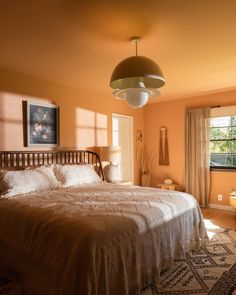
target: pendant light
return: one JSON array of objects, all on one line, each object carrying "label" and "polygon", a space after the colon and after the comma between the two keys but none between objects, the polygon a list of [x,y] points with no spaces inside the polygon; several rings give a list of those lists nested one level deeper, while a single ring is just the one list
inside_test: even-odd
[{"label": "pendant light", "polygon": [[113,94],[115,98],[120,99],[125,99],[131,107],[135,108],[139,108],[144,106],[147,102],[150,97],[160,95],[160,91],[158,89],[165,84],[165,80],[163,76],[162,72],[158,65],[152,60],[146,57],[142,56],[138,56],[137,51],[137,44],[140,40],[140,37],[135,37],[130,40],[135,43],[136,52],[135,56],[129,57],[122,61],[117,65],[113,71],[110,82],[110,87],[114,89]]}]

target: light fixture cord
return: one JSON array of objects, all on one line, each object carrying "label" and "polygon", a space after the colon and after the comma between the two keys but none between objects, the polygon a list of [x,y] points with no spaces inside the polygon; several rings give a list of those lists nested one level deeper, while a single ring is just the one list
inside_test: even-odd
[{"label": "light fixture cord", "polygon": [[138,41],[136,39],[135,43],[135,47],[136,55],[137,57],[138,50],[137,45]]}]

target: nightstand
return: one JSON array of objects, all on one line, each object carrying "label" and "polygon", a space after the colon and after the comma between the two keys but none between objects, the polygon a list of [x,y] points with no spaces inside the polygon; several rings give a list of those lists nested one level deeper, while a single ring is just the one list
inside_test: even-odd
[{"label": "nightstand", "polygon": [[158,184],[157,187],[161,189],[169,190],[173,190],[180,191],[181,189],[181,187],[177,184]]}]

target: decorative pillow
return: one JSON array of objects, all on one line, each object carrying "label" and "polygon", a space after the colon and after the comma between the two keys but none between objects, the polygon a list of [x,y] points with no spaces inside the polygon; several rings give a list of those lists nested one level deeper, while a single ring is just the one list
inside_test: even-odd
[{"label": "decorative pillow", "polygon": [[17,171],[0,171],[0,191],[2,196],[7,197],[11,197],[17,195],[31,192],[35,191],[48,190],[59,187],[59,183],[50,167],[44,166],[32,169],[28,169]]},{"label": "decorative pillow", "polygon": [[60,181],[62,185],[62,187],[66,187],[78,185],[85,184],[100,182],[101,182],[101,180],[97,173],[95,171],[92,165],[55,165],[53,169],[58,181]]}]

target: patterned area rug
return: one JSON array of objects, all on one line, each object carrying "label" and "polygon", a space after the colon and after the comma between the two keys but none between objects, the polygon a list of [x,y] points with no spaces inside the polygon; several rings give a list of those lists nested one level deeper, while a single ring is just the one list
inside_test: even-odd
[{"label": "patterned area rug", "polygon": [[193,251],[187,254],[185,259],[177,260],[174,267],[162,273],[160,279],[156,282],[150,285],[147,289],[143,290],[142,295],[178,295],[191,294],[230,295],[236,295],[236,229],[213,228],[208,230],[210,241],[209,246],[203,247],[198,251]]}]

